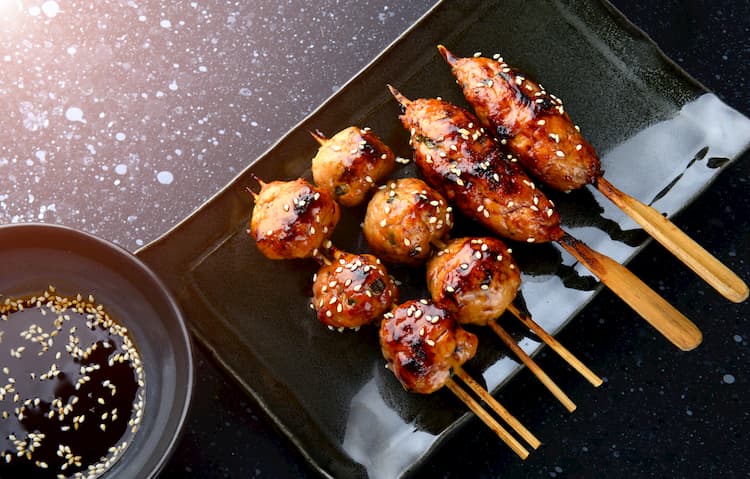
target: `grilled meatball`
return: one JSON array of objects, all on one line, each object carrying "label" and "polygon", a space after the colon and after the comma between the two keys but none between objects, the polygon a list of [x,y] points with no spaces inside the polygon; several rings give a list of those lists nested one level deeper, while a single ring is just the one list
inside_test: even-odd
[{"label": "grilled meatball", "polygon": [[392,312],[385,315],[380,327],[380,339],[381,349],[389,368],[408,391],[426,394],[432,393],[444,385],[451,373],[451,368],[456,365],[460,366],[475,355],[478,341],[475,335],[466,331],[459,325],[448,311],[427,300],[412,300],[397,306]]},{"label": "grilled meatball", "polygon": [[418,178],[404,178],[389,182],[377,192],[369,202],[364,221],[363,232],[368,243],[378,256],[386,261],[414,265],[424,262],[430,254],[432,243],[447,237],[453,224],[452,209],[441,195]]},{"label": "grilled meatball", "polygon": [[293,181],[275,181],[267,183],[258,180],[261,186],[260,193],[252,193],[255,201],[248,233],[255,238],[259,250],[270,259],[281,259],[304,258],[312,256],[331,236],[340,218],[340,208],[330,195],[301,178]]},{"label": "grilled meatball", "polygon": [[482,57],[459,58],[440,45],[439,50],[449,64],[467,100],[473,107],[483,126],[491,130],[531,174],[549,186],[562,191],[573,190],[593,182],[602,174],[599,159],[594,149],[583,137],[566,112],[560,99],[544,90],[541,86],[504,62]]},{"label": "grilled meatball", "polygon": [[377,257],[367,254],[354,254],[334,249],[333,260],[328,264],[322,266],[316,275],[313,286],[313,298],[312,305],[317,312],[318,320],[332,328],[356,328],[381,318],[383,314],[389,311],[398,298],[398,291],[394,281]]},{"label": "grilled meatball", "polygon": [[462,324],[470,323],[484,326],[490,321],[498,318],[515,298],[521,282],[520,273],[510,254],[510,249],[498,239],[487,237],[485,238],[461,238],[452,240],[446,247],[435,255],[427,264],[427,285],[433,300],[452,312],[455,318]]},{"label": "grilled meatball", "polygon": [[389,147],[382,142],[369,128],[361,128],[352,126],[339,132],[331,138],[327,139],[318,134],[312,135],[322,144],[312,162],[312,174],[316,185],[328,192],[341,204],[348,207],[355,206],[363,202],[370,191],[395,169],[395,156]]},{"label": "grilled meatball", "polygon": [[410,142],[415,151],[415,161],[427,182],[440,191],[466,215],[475,219],[498,235],[519,241],[536,242],[554,241],[563,236],[559,215],[545,195],[537,189],[512,156],[508,158],[503,155],[494,139],[485,132],[474,115],[466,110],[441,99],[419,99],[411,101],[392,88],[392,92],[401,104],[404,111],[400,118],[404,127],[411,132]]}]

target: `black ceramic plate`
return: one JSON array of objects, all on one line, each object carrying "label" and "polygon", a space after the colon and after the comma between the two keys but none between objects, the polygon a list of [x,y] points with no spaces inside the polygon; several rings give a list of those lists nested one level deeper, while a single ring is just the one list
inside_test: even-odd
[{"label": "black ceramic plate", "polygon": [[193,368],[190,341],[181,311],[166,287],[141,261],[120,247],[85,233],[60,226],[37,224],[0,225],[0,297],[19,297],[42,293],[52,284],[61,295],[91,294],[119,322],[128,329],[140,353],[144,367],[146,382],[143,420],[131,443],[120,458],[102,477],[124,479],[140,479],[156,477],[174,448],[187,415],[193,384]]},{"label": "black ceramic plate", "polygon": [[[625,191],[671,215],[697,196],[728,161],[745,149],[750,138],[750,122],[697,84],[661,54],[654,44],[609,5],[599,1],[506,0],[441,2],[375,61],[191,216],[137,253],[161,275],[177,295],[195,335],[258,402],[320,472],[337,477],[397,477],[409,471],[467,417],[464,406],[444,391],[427,397],[407,394],[386,369],[378,348],[375,328],[364,328],[358,332],[334,333],[317,323],[307,305],[316,266],[312,261],[271,261],[262,256],[246,233],[252,203],[243,188],[254,185],[251,173],[268,180],[310,177],[310,160],[318,148],[307,132],[317,129],[330,134],[352,124],[370,127],[401,156],[410,157],[406,134],[397,119],[398,109],[385,87],[392,83],[409,97],[439,96],[464,104],[451,75],[434,47],[441,42],[458,54],[499,53],[566,101],[566,107],[602,156],[607,178]],[[550,245],[514,245],[515,255],[524,272],[523,294],[535,319],[550,331],[557,331],[596,294],[597,283],[567,255]],[[589,189],[568,195],[552,195],[561,211],[565,228],[598,250],[623,262],[643,247],[646,237],[622,214]],[[480,353],[466,367],[491,389],[499,388],[518,367],[492,335],[480,331]],[[367,250],[359,232],[362,210],[347,210],[333,238],[338,247],[355,251]],[[403,282],[403,299],[425,296],[420,271],[390,270]],[[521,346],[531,353],[540,344],[516,330]],[[477,230],[466,221],[455,235]],[[413,167],[405,167],[397,175],[413,175]]]}]

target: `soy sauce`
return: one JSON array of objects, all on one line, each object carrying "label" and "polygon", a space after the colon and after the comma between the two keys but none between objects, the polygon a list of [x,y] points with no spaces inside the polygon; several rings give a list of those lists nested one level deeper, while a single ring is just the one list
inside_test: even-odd
[{"label": "soy sauce", "polygon": [[31,477],[38,478],[79,477],[94,478],[109,469],[130,444],[139,427],[144,410],[145,378],[140,356],[126,328],[112,319],[102,306],[95,304],[94,298],[60,296],[51,288],[39,296],[4,300],[0,305],[0,477]]}]

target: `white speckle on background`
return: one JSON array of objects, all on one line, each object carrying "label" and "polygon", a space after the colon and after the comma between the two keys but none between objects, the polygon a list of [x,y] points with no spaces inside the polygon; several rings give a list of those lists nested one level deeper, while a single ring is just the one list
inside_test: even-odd
[{"label": "white speckle on background", "polygon": [[163,28],[167,29],[171,28],[172,25],[170,20],[166,19],[164,19],[160,21],[160,26]]},{"label": "white speckle on background", "polygon": [[76,107],[69,107],[65,113],[65,117],[70,121],[86,123],[85,119],[83,117],[83,112],[80,108]]},{"label": "white speckle on background", "polygon": [[55,17],[60,11],[60,8],[56,1],[50,0],[43,3],[41,9],[45,15],[49,18]]},{"label": "white speckle on background", "polygon": [[175,91],[179,88],[178,87],[176,80],[173,80],[168,86],[171,91]]},{"label": "white speckle on background", "polygon": [[172,173],[168,171],[161,171],[157,173],[157,180],[162,184],[167,185],[172,183],[174,179],[174,177]]},{"label": "white speckle on background", "polygon": [[239,89],[239,94],[242,96],[248,97],[252,95],[252,90],[246,87],[243,87]]},{"label": "white speckle on background", "polygon": [[73,54],[74,56],[77,52],[77,47],[74,45],[72,45],[67,48],[67,53],[72,56]]},{"label": "white speckle on background", "polygon": [[36,158],[42,163],[45,163],[46,161],[46,153],[48,153],[44,150],[37,150],[35,154]]},{"label": "white speckle on background", "polygon": [[735,342],[740,343],[742,342],[742,336],[738,335],[734,335],[733,339],[734,339]]},{"label": "white speckle on background", "polygon": [[41,9],[37,6],[31,6],[30,8],[29,6],[28,13],[32,16],[37,16],[41,13]]},{"label": "white speckle on background", "polygon": [[116,174],[121,175],[125,175],[127,172],[127,165],[123,164],[119,164],[115,166],[114,170]]},{"label": "white speckle on background", "polygon": [[126,137],[126,135],[122,132],[117,132],[115,136],[116,140],[120,141],[124,141]]},{"label": "white speckle on background", "polygon": [[32,103],[28,101],[22,101],[19,106],[19,110],[22,116],[23,126],[30,131],[36,131],[49,126],[49,122],[46,111],[39,109]]},{"label": "white speckle on background", "polygon": [[733,384],[735,381],[735,377],[732,375],[730,374],[726,374],[722,377],[722,381],[726,384]]}]

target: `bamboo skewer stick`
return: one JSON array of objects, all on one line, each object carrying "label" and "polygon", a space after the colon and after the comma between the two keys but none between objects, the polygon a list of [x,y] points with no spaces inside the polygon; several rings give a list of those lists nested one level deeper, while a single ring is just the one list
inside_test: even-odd
[{"label": "bamboo skewer stick", "polygon": [[655,209],[622,192],[602,177],[598,177],[595,184],[598,190],[637,223],[650,235],[672,253],[699,276],[726,298],[737,303],[741,302],[748,298],[748,287],[746,283],[727,267]]},{"label": "bamboo skewer stick", "polygon": [[309,131],[310,135],[317,141],[319,145],[323,146],[327,143],[329,139],[321,133],[317,131],[315,132]]},{"label": "bamboo skewer stick", "polygon": [[486,411],[482,408],[480,404],[475,400],[452,379],[448,378],[445,385],[471,410],[502,440],[522,459],[526,459],[529,454],[528,450],[521,444]]},{"label": "bamboo skewer stick", "polygon": [[698,327],[626,268],[612,259],[593,250],[583,243],[566,233],[558,242],[562,247],[577,259],[593,273],[618,296],[637,312],[659,332],[679,348],[685,351],[692,350],[702,342],[702,334]]},{"label": "bamboo skewer stick", "polygon": [[576,408],[575,404],[540,367],[515,341],[496,321],[490,321],[488,324],[501,339],[522,362],[547,388],[569,412],[573,412]]},{"label": "bamboo skewer stick", "polygon": [[598,387],[603,383],[602,379],[591,370],[557,340],[547,332],[527,314],[520,311],[515,305],[511,304],[507,309],[542,340],[546,344],[556,352],[572,367],[578,372],[594,386]]},{"label": "bamboo skewer stick", "polygon": [[530,445],[533,449],[537,449],[542,443],[517,419],[503,406],[484,388],[475,380],[460,366],[453,366],[454,373],[475,393],[502,419]]}]

